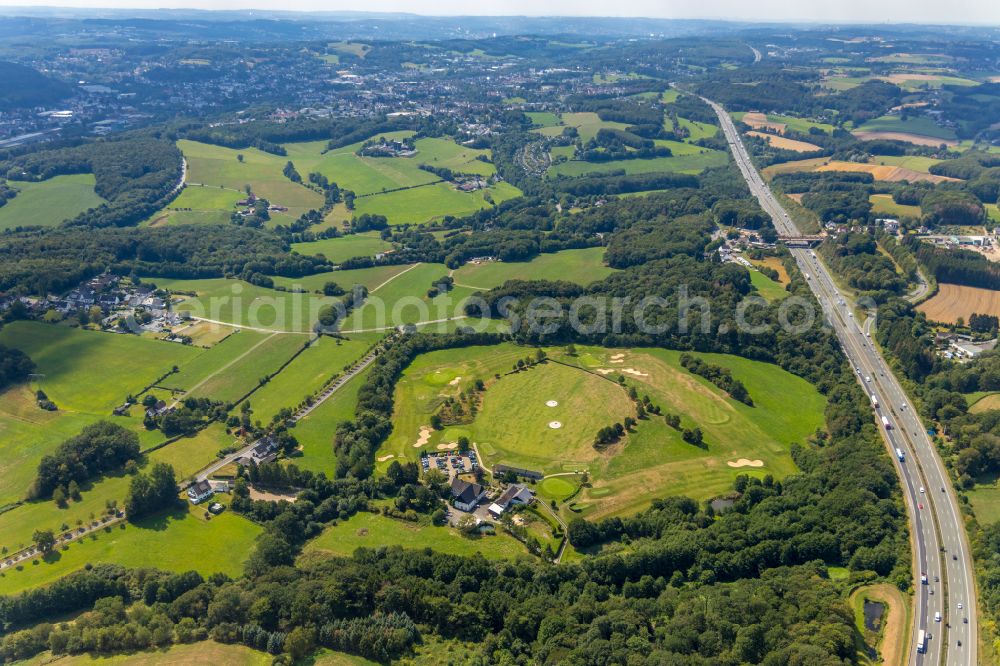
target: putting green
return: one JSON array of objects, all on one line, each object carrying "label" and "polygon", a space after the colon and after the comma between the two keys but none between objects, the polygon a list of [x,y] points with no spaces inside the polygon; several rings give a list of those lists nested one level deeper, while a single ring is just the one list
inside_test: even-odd
[{"label": "putting green", "polygon": [[569,480],[577,477],[549,477],[542,480],[538,485],[538,489],[539,493],[557,500],[561,501],[570,496],[576,490],[576,486]]}]

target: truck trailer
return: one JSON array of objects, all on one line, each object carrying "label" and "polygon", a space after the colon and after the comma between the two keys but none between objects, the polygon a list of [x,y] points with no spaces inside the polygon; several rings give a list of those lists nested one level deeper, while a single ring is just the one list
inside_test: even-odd
[{"label": "truck trailer", "polygon": [[886,430],[891,430],[892,426],[887,417],[883,415],[882,417],[881,415],[881,420],[883,425]]},{"label": "truck trailer", "polygon": [[873,407],[877,408],[879,407],[879,403],[876,395],[875,394],[871,394],[870,398],[873,405]]}]

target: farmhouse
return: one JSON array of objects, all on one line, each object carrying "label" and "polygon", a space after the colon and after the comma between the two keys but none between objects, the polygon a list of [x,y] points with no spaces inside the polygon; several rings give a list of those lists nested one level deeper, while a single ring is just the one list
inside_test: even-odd
[{"label": "farmhouse", "polygon": [[486,494],[486,490],[482,485],[467,482],[460,479],[456,478],[451,481],[451,493],[454,500],[454,506],[459,510],[468,512],[473,511],[480,501]]},{"label": "farmhouse", "polygon": [[524,486],[512,483],[496,501],[489,506],[488,510],[491,515],[498,519],[511,505],[521,505],[530,503],[533,499],[533,493]]},{"label": "farmhouse", "polygon": [[214,493],[211,484],[206,480],[202,480],[194,483],[187,490],[187,494],[190,501],[194,504],[198,504],[210,498]]},{"label": "farmhouse", "polygon": [[164,400],[157,400],[156,402],[148,407],[145,413],[147,418],[154,418],[170,411],[172,411],[171,409]]}]

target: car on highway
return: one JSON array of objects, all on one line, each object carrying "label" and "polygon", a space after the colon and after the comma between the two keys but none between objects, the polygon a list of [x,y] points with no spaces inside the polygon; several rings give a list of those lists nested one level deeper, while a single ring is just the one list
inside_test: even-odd
[{"label": "car on highway", "polygon": [[919,491],[922,495],[923,494],[925,493],[925,489],[922,485],[919,489]]},{"label": "car on highway", "polygon": [[962,610],[963,608],[963,604],[962,602],[958,602],[957,604],[957,608],[958,610]]},{"label": "car on highway", "polygon": [[918,503],[918,509],[922,510],[924,508],[922,503]]}]

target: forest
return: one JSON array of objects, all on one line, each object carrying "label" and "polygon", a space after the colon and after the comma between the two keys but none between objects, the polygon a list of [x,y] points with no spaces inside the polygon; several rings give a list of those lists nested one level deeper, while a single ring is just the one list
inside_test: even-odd
[{"label": "forest", "polygon": [[257,276],[279,275],[297,277],[331,270],[333,266],[324,259],[288,253],[287,246],[282,239],[267,231],[235,226],[182,227],[138,229],[133,228],[87,229],[71,227],[45,231],[26,231],[0,235],[0,290],[23,294],[61,293],[84,280],[108,270],[124,275],[136,273],[153,277],[196,278],[235,276],[251,281]]},{"label": "forest", "polygon": [[38,181],[65,174],[93,173],[96,179],[95,192],[108,202],[84,212],[69,222],[73,225],[90,227],[131,226],[147,218],[162,207],[173,195],[180,179],[182,158],[181,153],[172,142],[154,132],[125,135],[111,139],[86,142],[71,146],[43,150],[4,157],[0,152],[0,172],[11,181]]}]

